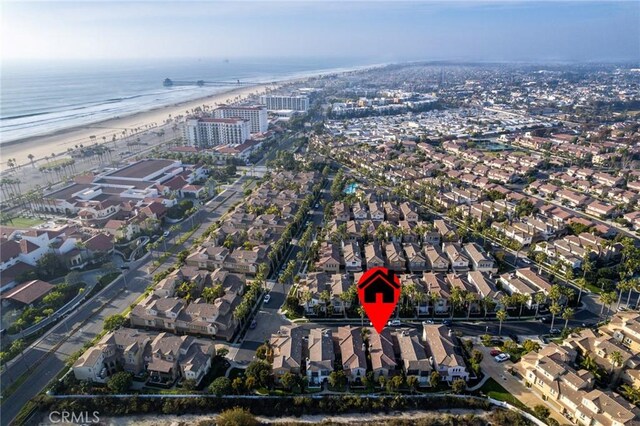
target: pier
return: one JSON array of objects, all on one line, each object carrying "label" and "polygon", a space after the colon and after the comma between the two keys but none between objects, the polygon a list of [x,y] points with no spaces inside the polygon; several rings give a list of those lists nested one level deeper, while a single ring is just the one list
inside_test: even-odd
[{"label": "pier", "polygon": [[241,81],[239,79],[235,81],[211,81],[199,80],[195,81],[179,80],[173,80],[169,78],[166,78],[163,83],[164,87],[183,86],[240,86],[255,85],[260,83],[255,82],[251,82]]}]

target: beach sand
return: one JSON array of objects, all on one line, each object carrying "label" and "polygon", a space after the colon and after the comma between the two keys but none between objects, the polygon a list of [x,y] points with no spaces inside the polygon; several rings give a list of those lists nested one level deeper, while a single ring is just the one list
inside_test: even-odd
[{"label": "beach sand", "polygon": [[[0,146],[0,170],[6,170],[8,159],[15,159],[18,165],[31,164],[28,158],[29,154],[35,155],[35,159],[42,159],[46,156],[59,155],[67,152],[67,148],[73,148],[77,145],[89,146],[95,142],[103,143],[103,137],[106,137],[106,143],[110,142],[114,133],[119,140],[122,136],[122,130],[140,128],[145,131],[145,126],[156,122],[159,128],[168,118],[186,114],[186,111],[205,105],[212,107],[218,104],[236,102],[236,97],[245,98],[252,94],[263,94],[267,88],[278,87],[271,84],[266,84],[234,89],[205,97],[161,107],[127,116],[118,117],[100,122],[63,130],[50,134],[32,137]],[[171,129],[165,133],[172,137]],[[291,82],[296,80],[290,80],[279,84]],[[95,140],[90,139],[90,136],[95,136]]]}]

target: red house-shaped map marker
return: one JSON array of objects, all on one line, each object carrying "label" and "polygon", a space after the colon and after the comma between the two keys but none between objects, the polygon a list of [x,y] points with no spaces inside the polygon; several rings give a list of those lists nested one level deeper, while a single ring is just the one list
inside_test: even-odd
[{"label": "red house-shaped map marker", "polygon": [[380,333],[384,328],[395,308],[399,299],[401,286],[398,278],[394,273],[383,267],[376,267],[365,272],[360,279],[358,283],[358,292],[359,300],[377,332]]}]

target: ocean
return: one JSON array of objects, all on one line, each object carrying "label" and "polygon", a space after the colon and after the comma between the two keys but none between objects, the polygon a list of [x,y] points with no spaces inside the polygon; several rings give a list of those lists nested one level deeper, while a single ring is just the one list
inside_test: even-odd
[{"label": "ocean", "polygon": [[232,87],[183,86],[163,87],[164,78],[187,81],[235,81],[265,83],[322,72],[346,70],[366,65],[363,60],[329,59],[220,59],[127,60],[117,61],[34,62],[3,62],[0,75],[0,143],[8,142],[109,119],[218,93]]}]

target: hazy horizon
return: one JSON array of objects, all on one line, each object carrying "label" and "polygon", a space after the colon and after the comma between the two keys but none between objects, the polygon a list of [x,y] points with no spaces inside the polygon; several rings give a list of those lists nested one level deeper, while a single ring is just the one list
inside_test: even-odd
[{"label": "hazy horizon", "polygon": [[249,1],[204,3],[186,1],[104,2],[87,0],[75,2],[3,2],[0,34],[2,38],[2,59],[5,63],[38,60],[50,62],[111,60],[218,59],[251,58],[350,58],[363,63],[427,61],[501,63],[550,63],[639,62],[640,55],[640,2],[612,1],[525,2],[521,1],[383,2],[320,2],[311,0],[294,2]]}]

